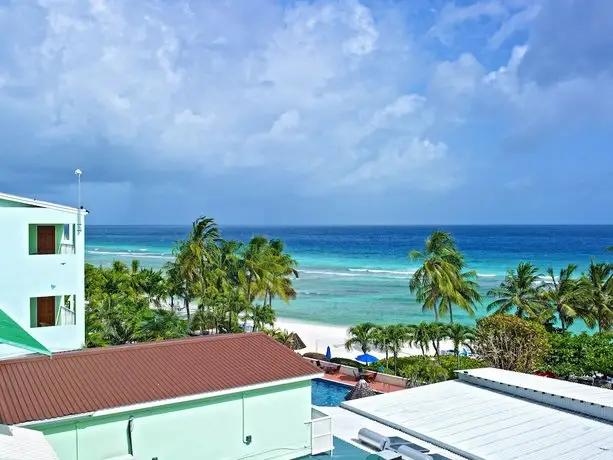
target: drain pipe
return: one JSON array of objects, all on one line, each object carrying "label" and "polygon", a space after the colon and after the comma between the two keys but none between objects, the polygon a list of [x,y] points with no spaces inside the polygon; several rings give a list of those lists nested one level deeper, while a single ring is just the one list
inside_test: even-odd
[{"label": "drain pipe", "polygon": [[243,443],[246,445],[250,445],[252,441],[252,436],[250,435],[246,435],[245,424],[245,396],[244,391],[242,394],[241,392],[242,413],[242,431]]},{"label": "drain pipe", "polygon": [[133,455],[133,450],[132,435],[134,424],[134,420],[132,416],[130,416],[128,420],[127,430],[128,446],[128,454]]}]

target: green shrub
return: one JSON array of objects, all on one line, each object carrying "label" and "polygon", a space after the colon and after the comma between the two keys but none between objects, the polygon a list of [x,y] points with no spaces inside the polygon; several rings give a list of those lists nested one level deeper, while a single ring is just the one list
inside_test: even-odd
[{"label": "green shrub", "polygon": [[[438,363],[447,370],[449,379],[453,379],[456,378],[457,362],[457,356],[449,355],[439,357]],[[483,368],[484,367],[488,367],[488,364],[481,360],[476,358],[468,357],[464,356],[460,356],[460,370]]]},{"label": "green shrub", "polygon": [[598,373],[613,377],[613,336],[609,334],[596,334],[591,336],[585,333],[578,335],[553,333],[548,336],[551,349],[544,359],[540,370],[553,373],[562,377],[579,376],[592,376]]},{"label": "green shrub", "polygon": [[494,314],[494,315],[482,318],[477,322],[475,346],[477,353],[485,362],[494,367],[507,370],[522,372],[532,372],[542,365],[544,357],[548,355],[551,347],[548,338],[548,334],[545,328],[540,324],[514,316],[502,314]]},{"label": "green shrub", "polygon": [[433,360],[427,357],[420,357],[409,364],[408,364],[401,369],[400,375],[408,380],[407,386],[410,387],[440,382],[448,380],[449,375],[448,371],[435,360]]},{"label": "green shrub", "polygon": [[359,368],[362,368],[367,367],[362,364],[354,360],[346,358],[335,357],[330,360],[330,362],[347,366]]},{"label": "green shrub", "polygon": [[307,352],[302,355],[303,357],[317,360],[322,361],[328,361],[325,355],[320,353],[312,352]]}]

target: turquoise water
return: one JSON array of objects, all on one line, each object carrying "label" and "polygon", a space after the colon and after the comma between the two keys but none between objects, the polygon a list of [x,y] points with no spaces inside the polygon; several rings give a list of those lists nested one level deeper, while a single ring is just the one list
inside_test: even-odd
[{"label": "turquoise water", "polygon": [[347,385],[332,382],[322,379],[314,379],[312,382],[312,404],[318,406],[332,407],[339,406],[344,400],[345,396],[349,393],[350,389]]},{"label": "turquoise water", "polygon": [[334,444],[334,450],[331,455],[327,453],[305,457],[305,459],[319,459],[321,460],[326,459],[349,460],[365,460],[369,455],[369,453],[347,442],[335,437],[333,442]]},{"label": "turquoise water", "polygon": [[[345,326],[365,321],[382,323],[401,322],[412,323],[432,319],[432,313],[424,314],[408,290],[408,280],[417,265],[408,261],[408,252],[412,249],[422,249],[425,239],[435,227],[324,227],[222,228],[223,237],[245,241],[257,233],[284,240],[288,250],[300,263],[300,279],[295,282],[299,297],[288,305],[278,302],[275,306],[279,316],[283,317]],[[544,271],[550,265],[557,269],[574,262],[584,269],[592,255],[600,260],[613,260],[604,248],[613,244],[613,226],[459,226],[441,228],[453,234],[460,249],[465,253],[468,267],[478,271],[482,295],[501,281],[507,269],[515,267],[519,261],[529,261],[536,264]],[[107,265],[116,258],[127,262],[136,257],[146,266],[159,267],[172,258],[172,247],[177,239],[184,238],[190,227],[184,226],[88,226],[86,236],[86,260],[95,264]],[[470,323],[475,321],[459,311],[453,315],[459,322]],[[486,312],[482,306],[476,313],[482,317]]]}]

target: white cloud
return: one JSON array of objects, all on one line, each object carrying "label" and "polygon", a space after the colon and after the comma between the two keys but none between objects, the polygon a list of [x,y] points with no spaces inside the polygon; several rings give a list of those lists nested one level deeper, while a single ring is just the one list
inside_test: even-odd
[{"label": "white cloud", "polygon": [[[423,132],[433,123],[426,98],[405,92],[419,71],[419,55],[408,32],[397,26],[392,15],[379,15],[356,0],[290,4],[284,7],[273,1],[259,2],[257,7],[247,2],[124,2],[120,0],[44,0],[35,9],[16,4],[0,5],[0,24],[12,38],[0,71],[5,83],[0,89],[0,105],[7,117],[17,118],[44,146],[106,143],[103,155],[109,163],[148,164],[149,169],[185,168],[219,172],[274,165],[281,170],[314,175],[305,185],[320,181],[333,185],[365,162],[371,164],[377,151],[389,158],[396,137],[419,136],[423,145],[439,146]],[[87,161],[75,147],[68,162],[78,162],[88,170]],[[26,156],[3,160],[14,165],[32,160]],[[20,106],[19,118],[11,107]],[[425,164],[420,165],[421,174],[427,174]],[[18,22],[29,27],[8,26]],[[326,173],[317,173],[325,163]],[[32,150],[41,151],[40,145],[33,145]]]},{"label": "white cloud", "polygon": [[488,44],[489,47],[495,49],[499,47],[516,32],[527,27],[538,15],[541,10],[541,4],[532,4],[512,15],[508,20],[504,22],[495,34],[489,39]]},{"label": "white cloud", "polygon": [[444,191],[458,184],[459,177],[454,175],[454,164],[449,162],[448,147],[445,143],[432,143],[431,141],[415,137],[413,138],[400,138],[382,148],[372,160],[364,163],[348,175],[340,182],[338,186],[350,186],[359,185],[363,188],[377,190],[400,184],[408,184],[413,188],[428,191]]},{"label": "white cloud", "polygon": [[490,1],[480,1],[464,6],[457,6],[456,1],[446,2],[439,15],[436,24],[430,29],[430,33],[442,41],[446,43],[450,41],[450,37],[455,26],[468,21],[475,21],[484,17],[490,19],[507,15],[507,9],[501,0],[492,0]]}]

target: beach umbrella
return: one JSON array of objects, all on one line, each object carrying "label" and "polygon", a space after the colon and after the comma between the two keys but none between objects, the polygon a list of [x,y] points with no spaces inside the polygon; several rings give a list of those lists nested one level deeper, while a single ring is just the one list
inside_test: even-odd
[{"label": "beach umbrella", "polygon": [[372,389],[364,379],[360,379],[358,383],[353,387],[345,397],[345,401],[353,400],[375,395],[378,393]]},{"label": "beach umbrella", "polygon": [[326,351],[326,355],[325,355],[327,360],[330,360],[332,357],[330,346],[328,346]]},{"label": "beach umbrella", "polygon": [[360,355],[355,358],[356,361],[361,362],[367,364],[374,363],[378,361],[378,360],[379,359],[374,356],[367,353]]},{"label": "beach umbrella", "polygon": [[306,345],[298,335],[297,333],[293,332],[290,334],[289,341],[289,347],[293,350],[300,350],[306,348]]}]

